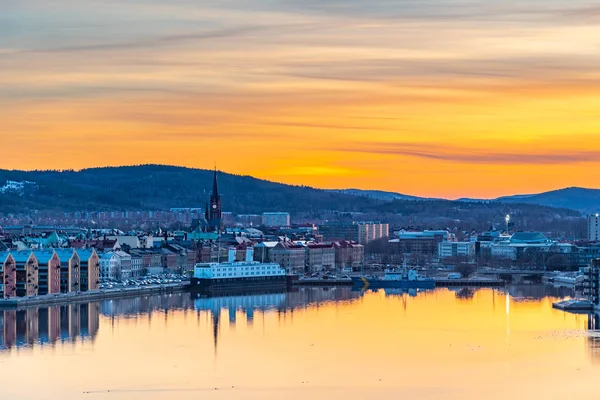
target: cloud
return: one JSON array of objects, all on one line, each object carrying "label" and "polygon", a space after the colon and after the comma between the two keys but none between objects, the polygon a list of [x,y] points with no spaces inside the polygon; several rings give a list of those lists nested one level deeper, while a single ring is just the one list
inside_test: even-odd
[{"label": "cloud", "polygon": [[356,143],[351,147],[340,148],[339,151],[398,156],[407,156],[447,162],[466,164],[522,165],[557,164],[571,164],[591,162],[597,162],[600,157],[600,150],[580,151],[567,151],[525,152],[521,151],[507,152],[499,152],[489,148],[472,149],[421,143],[377,143],[363,142]]}]

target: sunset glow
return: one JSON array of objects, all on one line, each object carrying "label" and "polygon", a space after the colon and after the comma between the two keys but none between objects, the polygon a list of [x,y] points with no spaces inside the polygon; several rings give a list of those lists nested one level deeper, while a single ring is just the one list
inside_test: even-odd
[{"label": "sunset glow", "polygon": [[577,0],[568,2],[531,0],[502,2],[451,0],[360,1],[224,0],[219,1],[93,0],[66,1],[3,1],[0,28],[0,169],[77,169],[95,166],[158,163],[210,169],[216,162],[221,170],[283,182],[329,188],[379,189],[424,196],[457,197],[494,197],[507,194],[536,192],[571,186],[594,186],[590,173],[600,167],[600,57],[597,40],[600,35],[600,8],[592,2]]}]

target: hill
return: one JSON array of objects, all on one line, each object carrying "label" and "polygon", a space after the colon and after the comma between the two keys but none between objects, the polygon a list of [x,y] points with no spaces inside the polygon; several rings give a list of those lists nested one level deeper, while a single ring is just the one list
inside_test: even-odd
[{"label": "hill", "polygon": [[[212,187],[213,171],[160,165],[95,168],[78,171],[16,171],[0,170],[0,212],[21,212],[25,210],[104,210],[167,209],[177,207],[204,207]],[[283,209],[292,212],[309,212],[313,210],[335,209],[344,212],[353,212],[378,205],[377,200],[329,192],[308,187],[285,185],[247,176],[219,173],[219,185],[225,210],[240,213],[258,213]]]},{"label": "hill", "polygon": [[338,189],[328,190],[328,192],[345,194],[349,195],[365,197],[384,201],[403,200],[423,200],[424,198],[397,193],[377,190],[368,190],[356,189]]},{"label": "hill", "polygon": [[[553,208],[536,204],[502,203],[494,201],[466,202],[432,199],[420,199],[412,196],[386,201],[384,195],[377,198],[277,183],[259,179],[219,172],[219,187],[225,211],[241,214],[259,214],[266,211],[289,211],[297,221],[350,220],[383,220],[395,226],[410,226],[416,228],[433,228],[456,227],[463,229],[488,229],[491,225],[502,228],[505,214],[510,213],[519,229],[570,232],[582,230],[584,226],[579,212],[562,208]],[[78,171],[14,171],[0,170],[0,214],[45,215],[76,211],[149,210],[165,210],[178,207],[204,207],[212,187],[213,171],[160,165],[142,165],[119,167],[95,168]],[[385,193],[374,191],[375,195]]]},{"label": "hill", "polygon": [[522,195],[500,197],[495,201],[506,203],[521,203],[543,205],[551,207],[574,209],[586,213],[597,212],[600,208],[600,190],[596,189],[591,189],[576,187],[572,187],[563,189],[546,192],[538,194]]}]

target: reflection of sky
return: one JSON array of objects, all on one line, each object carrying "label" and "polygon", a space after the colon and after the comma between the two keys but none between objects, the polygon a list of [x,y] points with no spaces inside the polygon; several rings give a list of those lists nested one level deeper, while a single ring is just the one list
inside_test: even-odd
[{"label": "reflection of sky", "polygon": [[[188,295],[153,296],[149,302],[123,302],[124,310],[129,310],[128,304],[141,308],[136,318],[114,318],[102,314],[96,340],[35,347],[32,351],[14,351],[0,355],[4,374],[6,398],[58,398],[72,400],[86,397],[151,400],[164,398],[195,399],[199,397],[230,399],[329,399],[334,395],[350,400],[367,398],[392,399],[405,395],[421,399],[494,399],[542,397],[546,399],[596,399],[598,366],[595,346],[586,335],[587,317],[567,314],[552,309],[550,298],[527,302],[510,301],[510,336],[506,330],[505,295],[489,289],[476,290],[471,299],[458,299],[455,291],[441,289],[420,293],[416,296],[386,296],[385,291],[367,292],[355,301],[348,301],[348,296],[334,296],[321,288],[303,293],[288,293],[296,299],[294,312],[256,311],[250,324],[243,309],[269,304],[268,296],[250,296],[233,300],[225,298],[214,303],[220,311],[220,324],[215,331],[215,318],[210,305],[197,310]],[[148,312],[170,303],[173,309],[158,312]],[[218,353],[214,348],[214,333],[218,335]],[[341,301],[313,301],[317,299],[339,298]],[[31,385],[31,376],[36,376],[36,385]],[[70,373],[47,373],[52,370]]]},{"label": "reflection of sky", "polygon": [[[568,1],[397,0],[351,1],[236,0],[214,1],[6,0],[0,14],[0,95],[1,139],[18,137],[9,147],[0,167],[37,168],[139,163],[153,161],[209,168],[214,161],[197,157],[204,147],[211,146],[223,169],[291,182],[328,186],[368,186],[432,195],[492,195],[505,191],[501,186],[510,183],[513,191],[538,190],[587,182],[583,170],[596,165],[600,150],[594,143],[598,129],[598,44],[600,9],[593,1]],[[264,140],[273,148],[250,170],[242,155],[264,152]],[[446,183],[447,177],[460,175],[475,179],[490,176],[475,189],[466,178]],[[56,150],[61,157],[18,157],[25,148],[37,155]],[[400,187],[394,181],[399,164],[407,174]],[[104,144],[118,144],[110,154],[92,150]],[[525,169],[529,174],[510,174]]]}]

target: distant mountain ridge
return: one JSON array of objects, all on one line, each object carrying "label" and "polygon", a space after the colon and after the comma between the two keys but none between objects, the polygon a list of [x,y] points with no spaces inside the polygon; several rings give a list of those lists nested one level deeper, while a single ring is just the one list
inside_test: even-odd
[{"label": "distant mountain ridge", "polygon": [[587,188],[575,187],[570,187],[562,189],[536,194],[508,196],[500,197],[495,201],[506,203],[521,203],[542,205],[559,208],[567,208],[577,210],[586,213],[592,213],[600,210],[600,190]]},{"label": "distant mountain ridge", "polygon": [[[600,211],[600,189],[595,189],[576,187],[571,187],[535,194],[521,194],[509,196],[505,196],[494,199],[462,198],[455,200],[462,202],[485,203],[496,202],[510,204],[514,203],[539,205],[557,208],[563,208],[575,210],[585,213],[591,213]],[[394,199],[417,200],[437,200],[412,196],[407,196],[399,193],[356,189],[347,189],[334,191],[357,196],[361,196],[380,199],[389,201]]]}]

